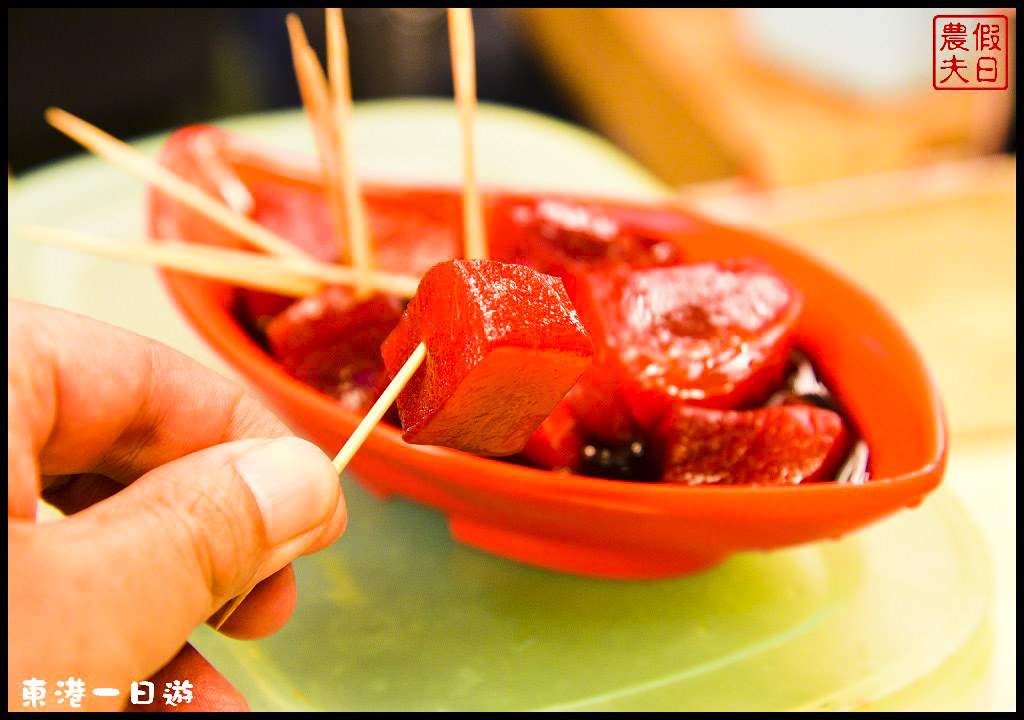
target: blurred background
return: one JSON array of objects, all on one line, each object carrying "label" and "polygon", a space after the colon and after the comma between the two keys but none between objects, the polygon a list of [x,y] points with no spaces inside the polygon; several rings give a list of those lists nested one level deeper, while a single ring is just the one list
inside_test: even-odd
[{"label": "blurred background", "polygon": [[[43,110],[55,104],[124,139],[229,115],[300,106],[285,23],[287,13],[299,14],[310,42],[323,60],[325,53],[325,24],[323,8],[170,9],[8,9],[9,163],[15,173],[77,150],[44,122]],[[350,8],[343,11],[349,43],[352,90],[355,100],[410,96],[453,97],[446,13],[445,8]],[[527,42],[524,27],[515,13],[483,7],[474,11],[479,97],[579,121]]]},{"label": "blurred background", "polygon": [[[1003,92],[939,92],[931,89],[931,19],[937,9],[545,9],[477,8],[474,12],[480,99],[526,108],[583,125],[610,139],[671,185],[740,176],[762,186],[796,184],[921,164],[932,160],[1015,151],[1014,88]],[[8,165],[15,174],[77,150],[43,122],[43,109],[57,104],[123,139],[228,115],[299,106],[284,21],[287,12],[299,13],[313,46],[324,55],[323,9],[300,8],[190,9],[8,9]],[[343,11],[350,45],[353,95],[357,100],[412,95],[452,97],[452,85],[444,8],[353,8]]]}]

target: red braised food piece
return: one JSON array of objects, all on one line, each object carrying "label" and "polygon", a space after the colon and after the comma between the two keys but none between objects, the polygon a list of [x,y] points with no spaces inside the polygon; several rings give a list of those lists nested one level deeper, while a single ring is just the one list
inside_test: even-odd
[{"label": "red braised food piece", "polygon": [[[609,361],[608,353],[595,344],[594,361],[568,393],[565,400],[586,435],[604,444],[614,446],[631,443],[642,435],[635,422],[623,394],[617,371]],[[585,322],[584,327],[590,329]]]},{"label": "red braised food piece", "polygon": [[[453,229],[459,226],[461,209],[458,198],[450,192],[426,190],[374,194],[366,198],[367,212],[374,249],[374,268],[418,278],[437,263],[457,255],[460,251],[460,238]],[[295,227],[300,227],[307,237],[317,238],[306,248],[322,259],[334,262],[337,257],[337,244],[334,239],[331,220],[325,212],[326,204],[321,196],[312,196],[293,187],[286,191],[274,194],[270,185],[258,185],[253,188],[257,210],[253,218],[284,237],[291,237]],[[285,309],[293,300],[269,293],[243,289],[240,293],[242,310],[256,328],[264,328],[273,316]]]},{"label": "red braised food piece", "polygon": [[358,300],[350,289],[331,287],[318,294],[296,302],[269,323],[266,334],[271,353],[290,375],[338,401],[345,407],[359,413],[366,412],[387,385],[388,377],[379,349],[380,345],[397,324],[403,310],[403,304],[395,298],[382,294],[375,294],[364,300]]},{"label": "red braised food piece", "polygon": [[522,451],[522,455],[531,462],[545,469],[578,473],[583,464],[585,440],[582,427],[564,398],[533,433],[532,433]]},{"label": "red braised food piece", "polygon": [[607,342],[604,322],[594,298],[607,298],[617,291],[620,270],[616,269],[606,273],[576,273],[565,276],[564,281],[567,291],[594,345],[594,361],[566,396],[566,403],[578,420],[587,435],[608,446],[626,445],[640,437],[641,433],[625,400],[613,343]]},{"label": "red braised food piece", "polygon": [[667,234],[625,225],[613,212],[603,209],[598,202],[586,202],[549,196],[500,196],[493,199],[489,215],[489,238],[492,256],[501,260],[525,265],[546,273],[560,276],[583,269],[640,268],[671,265],[681,262],[681,255]]},{"label": "red braised food piece", "polygon": [[[161,151],[159,162],[169,170],[220,199],[237,213],[247,216],[316,258],[328,261],[338,260],[338,248],[323,189],[316,175],[307,180],[289,175],[290,165],[277,168],[261,157],[254,157],[249,143],[239,136],[217,128],[196,125],[185,128],[173,134]],[[158,238],[187,238],[189,242],[236,247],[245,245],[240,239],[186,206],[156,190],[151,190],[149,198],[152,233]],[[244,189],[241,194],[231,190]]]},{"label": "red braised food piece", "polygon": [[421,341],[427,347],[427,357],[397,399],[405,440],[410,443],[442,445],[485,456],[503,456],[518,453],[591,361],[592,347],[559,279],[516,265],[480,260],[442,262],[427,273],[394,331],[380,348],[389,374],[393,378]]},{"label": "red braised food piece", "polygon": [[[271,156],[243,137],[209,126],[192,126],[175,132],[161,151],[160,161],[165,167],[319,260],[337,263],[340,255],[338,237],[327,203],[318,168],[301,157],[281,153]],[[365,198],[370,234],[374,244],[374,266],[385,271],[420,277],[432,266],[461,252],[461,203],[459,194],[449,190],[405,187],[366,187]],[[196,243],[237,247],[243,245],[239,239],[194,211],[155,190],[149,194],[151,231],[156,238],[184,238]],[[295,299],[248,289],[237,289],[239,311],[253,327],[262,330]]]},{"label": "red braised food piece", "polygon": [[784,377],[792,332],[802,305],[800,292],[762,262],[746,258],[728,261],[702,263],[641,270],[622,275],[583,273],[566,283],[597,349],[597,356],[615,370],[626,406],[642,429],[652,429],[676,403],[731,409],[753,406],[765,400]]},{"label": "red braised food piece", "polygon": [[[339,244],[317,167],[296,166],[300,159],[281,153],[278,159],[257,152],[245,138],[208,126],[194,126],[177,131],[168,141],[160,154],[161,165],[224,201],[237,212],[250,218],[314,257],[327,262],[339,261]],[[392,272],[420,276],[436,263],[458,255],[462,244],[460,233],[461,204],[458,192],[426,188],[365,186],[364,193],[376,267]],[[156,190],[149,195],[151,228],[155,237],[186,238],[191,242],[231,246],[241,245],[241,241],[209,220]],[[243,202],[232,199],[231,187],[242,186],[248,198]]]},{"label": "red braised food piece", "polygon": [[662,482],[691,485],[795,485],[808,482],[831,481],[849,449],[849,437],[840,416],[829,410],[803,405],[792,405],[731,412],[679,404],[657,430],[655,441],[660,461]]},{"label": "red braised food piece", "polygon": [[461,195],[445,190],[419,189],[393,190],[385,193],[380,189],[369,189],[365,197],[374,252],[373,262],[376,267],[388,272],[421,277],[433,266],[448,259],[460,257],[463,249],[462,232],[462,210]]}]

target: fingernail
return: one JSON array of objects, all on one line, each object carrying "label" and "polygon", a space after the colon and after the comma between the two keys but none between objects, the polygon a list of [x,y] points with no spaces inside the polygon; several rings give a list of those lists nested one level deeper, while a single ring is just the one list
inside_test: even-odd
[{"label": "fingernail", "polygon": [[262,515],[268,540],[273,545],[279,545],[327,521],[332,515],[340,491],[338,476],[329,458],[314,445],[296,437],[283,437],[268,442],[254,449],[236,461],[235,467],[252,492]]}]

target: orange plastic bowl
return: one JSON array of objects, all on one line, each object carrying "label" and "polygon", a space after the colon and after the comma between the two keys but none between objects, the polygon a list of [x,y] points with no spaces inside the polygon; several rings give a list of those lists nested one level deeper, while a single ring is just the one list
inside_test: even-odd
[{"label": "orange plastic bowl", "polygon": [[[436,447],[407,445],[396,428],[378,425],[349,465],[363,484],[383,496],[398,494],[442,511],[455,538],[501,556],[557,570],[604,577],[636,578],[682,575],[711,565],[736,552],[769,549],[840,536],[919,501],[940,483],[946,456],[946,431],[940,399],[921,358],[896,321],[883,307],[843,276],[797,250],[760,235],[731,228],[697,229],[682,211],[640,203],[599,200],[613,217],[633,221],[675,242],[690,262],[750,255],[762,258],[804,292],[804,308],[796,330],[795,345],[810,357],[856,431],[869,446],[871,481],[860,485],[821,483],[781,487],[697,487],[607,480],[543,471]],[[170,293],[200,334],[297,430],[331,453],[337,452],[362,418],[292,377],[250,337],[232,314],[233,287],[170,272],[164,274]],[[197,172],[188,145],[200,134],[212,139],[253,183],[281,182],[318,190],[320,173],[309,159],[289,156],[209,127],[180,130],[166,145],[163,158],[185,174]],[[154,195],[149,211],[154,236],[219,242],[192,221],[159,223],[168,201]],[[444,202],[458,209],[456,189],[425,193],[431,214]],[[395,188],[365,186],[367,198],[396,196]],[[500,133],[505,142],[522,123],[518,115]],[[563,129],[549,151],[563,147]],[[545,134],[530,132],[530,148]],[[402,123],[400,137],[408,136],[409,122]]]},{"label": "orange plastic bowl", "polygon": [[[396,428],[378,425],[349,466],[362,483],[381,496],[400,495],[444,512],[453,536],[464,543],[510,559],[560,571],[611,578],[647,578],[680,575],[706,568],[737,552],[770,549],[841,536],[900,509],[917,505],[941,480],[946,458],[946,433],[941,401],[920,356],[894,318],[876,301],[843,276],[791,247],[755,234],[728,233],[710,246],[687,249],[693,261],[751,255],[765,259],[803,291],[805,302],[795,342],[810,357],[870,450],[871,481],[862,485],[819,484],[779,487],[690,487],[598,479],[539,470],[441,448],[407,445]],[[166,272],[168,290],[193,325],[295,429],[331,453],[339,449],[361,418],[291,377],[243,330],[230,311],[232,289],[221,284]]]}]

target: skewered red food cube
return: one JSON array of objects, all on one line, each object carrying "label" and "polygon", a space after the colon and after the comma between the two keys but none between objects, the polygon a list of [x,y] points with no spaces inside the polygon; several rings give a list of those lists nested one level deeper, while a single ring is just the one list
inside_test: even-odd
[{"label": "skewered red food cube", "polygon": [[407,443],[444,445],[480,455],[501,456],[517,453],[590,363],[592,347],[559,279],[516,265],[480,260],[442,262],[427,273],[394,331],[380,347],[389,375],[394,376],[421,341],[428,348],[425,362],[396,400]]},{"label": "skewered red food cube", "polygon": [[791,485],[832,479],[849,448],[848,434],[839,415],[829,410],[805,405],[789,405],[741,411],[718,410],[678,404],[657,430],[655,443],[658,448],[663,482],[691,485]]},{"label": "skewered red food cube", "polygon": [[579,273],[566,284],[597,349],[598,367],[604,366],[616,374],[626,406],[642,429],[651,429],[679,402],[715,408],[741,408],[763,401],[780,382],[786,367],[791,335],[802,305],[801,294],[771,268],[753,259],[690,264],[620,273]]}]

